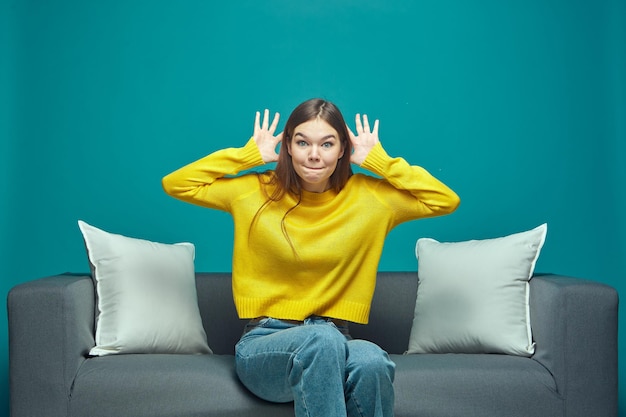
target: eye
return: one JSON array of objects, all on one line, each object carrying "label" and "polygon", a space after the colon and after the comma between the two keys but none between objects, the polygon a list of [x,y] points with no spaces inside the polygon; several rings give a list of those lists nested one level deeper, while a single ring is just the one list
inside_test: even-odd
[{"label": "eye", "polygon": [[326,142],[322,144],[322,147],[326,148],[330,148],[334,146],[334,143],[330,142]]},{"label": "eye", "polygon": [[302,147],[306,146],[308,144],[303,140],[297,140],[296,143],[297,146]]}]

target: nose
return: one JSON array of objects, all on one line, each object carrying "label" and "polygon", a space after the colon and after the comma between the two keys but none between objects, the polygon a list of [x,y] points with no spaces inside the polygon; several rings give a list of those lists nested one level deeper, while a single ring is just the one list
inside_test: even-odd
[{"label": "nose", "polygon": [[316,146],[311,146],[310,149],[308,158],[312,161],[316,161],[320,159],[319,156],[319,152]]}]

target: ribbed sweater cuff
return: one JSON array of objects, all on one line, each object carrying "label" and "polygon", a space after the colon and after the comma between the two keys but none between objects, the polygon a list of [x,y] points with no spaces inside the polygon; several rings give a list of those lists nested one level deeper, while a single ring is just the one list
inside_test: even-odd
[{"label": "ribbed sweater cuff", "polygon": [[379,174],[385,172],[389,164],[391,158],[386,152],[382,146],[382,145],[379,141],[370,151],[363,163],[361,167],[366,169],[374,173]]},{"label": "ribbed sweater cuff", "polygon": [[264,164],[261,154],[255,141],[252,136],[243,148],[241,148],[242,154],[241,154],[243,166],[242,165],[243,170],[256,167]]}]

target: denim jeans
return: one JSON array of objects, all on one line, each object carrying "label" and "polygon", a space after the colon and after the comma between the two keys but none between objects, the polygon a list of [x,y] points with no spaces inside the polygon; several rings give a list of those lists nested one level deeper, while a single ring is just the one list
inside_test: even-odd
[{"label": "denim jeans", "polygon": [[243,384],[252,392],[261,398],[274,402],[294,402],[296,417],[393,417],[394,394],[393,385],[395,365],[381,348],[370,342],[362,340],[352,340],[347,333],[347,328],[339,330],[334,323],[324,318],[316,317],[306,319],[302,325],[290,323],[267,317],[248,328],[236,346],[236,371]]}]

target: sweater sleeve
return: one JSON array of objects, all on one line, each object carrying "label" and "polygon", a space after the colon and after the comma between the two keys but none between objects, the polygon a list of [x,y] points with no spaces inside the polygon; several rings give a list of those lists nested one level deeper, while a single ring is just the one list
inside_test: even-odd
[{"label": "sweater sleeve", "polygon": [[459,206],[460,200],[457,194],[422,167],[410,165],[404,158],[393,158],[389,156],[379,142],[370,152],[361,166],[375,174],[380,176],[384,179],[379,181],[374,190],[379,200],[391,208],[396,214],[396,224],[413,219],[442,215],[451,213]]},{"label": "sweater sleeve", "polygon": [[168,195],[190,203],[212,208],[229,211],[231,201],[240,195],[250,190],[251,179],[258,188],[258,181],[248,176],[230,178],[226,176],[237,174],[245,170],[265,164],[253,138],[251,138],[244,147],[222,149],[189,164],[165,176],[162,180],[163,188]]}]

